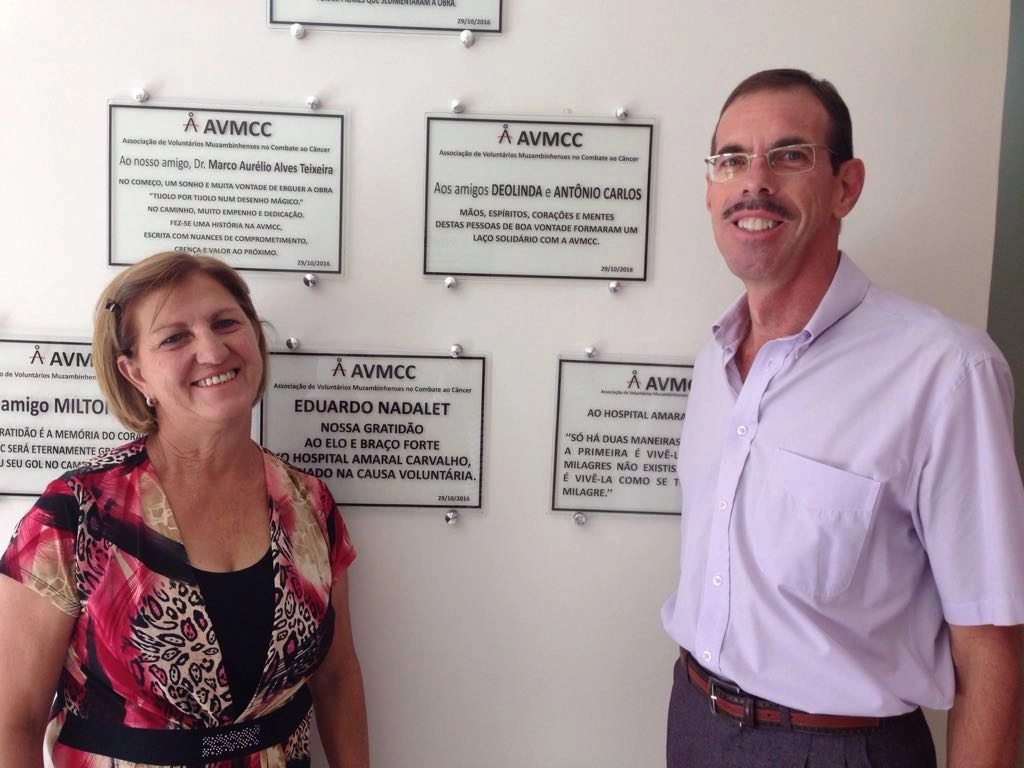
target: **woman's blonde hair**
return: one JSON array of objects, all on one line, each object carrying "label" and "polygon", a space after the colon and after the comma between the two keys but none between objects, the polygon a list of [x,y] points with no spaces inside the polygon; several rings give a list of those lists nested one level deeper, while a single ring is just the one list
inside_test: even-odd
[{"label": "woman's blonde hair", "polygon": [[213,257],[172,251],[155,254],[129,267],[117,275],[102,292],[94,312],[92,358],[99,386],[111,412],[128,428],[141,434],[154,434],[158,428],[154,412],[146,403],[145,396],[122,375],[118,367],[118,358],[121,354],[131,358],[135,355],[135,329],[131,321],[132,306],[155,290],[179,285],[194,274],[201,273],[214,279],[232,295],[256,331],[263,367],[262,375],[254,404],[262,397],[265,388],[269,358],[266,340],[246,283],[232,267]]}]

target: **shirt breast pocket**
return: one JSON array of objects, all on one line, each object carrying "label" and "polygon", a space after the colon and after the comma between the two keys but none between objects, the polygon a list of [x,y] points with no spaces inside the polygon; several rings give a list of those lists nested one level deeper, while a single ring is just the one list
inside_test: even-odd
[{"label": "shirt breast pocket", "polygon": [[781,586],[805,597],[826,601],[841,595],[850,585],[872,521],[881,486],[879,481],[864,477],[779,449],[773,459],[759,506],[751,511],[750,528],[754,536],[751,544],[759,569]]}]

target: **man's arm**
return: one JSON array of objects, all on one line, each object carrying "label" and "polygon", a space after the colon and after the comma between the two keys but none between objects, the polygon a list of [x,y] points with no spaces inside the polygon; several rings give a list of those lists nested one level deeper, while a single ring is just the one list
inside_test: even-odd
[{"label": "man's arm", "polygon": [[1016,768],[1021,734],[1022,698],[1022,663],[1021,626],[970,626],[950,625],[951,644],[955,675],[955,697],[948,719],[947,768]]}]

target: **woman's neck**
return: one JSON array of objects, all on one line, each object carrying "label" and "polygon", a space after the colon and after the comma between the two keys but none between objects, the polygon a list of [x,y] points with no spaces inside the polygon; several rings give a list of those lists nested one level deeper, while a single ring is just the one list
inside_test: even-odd
[{"label": "woman's neck", "polygon": [[168,430],[161,430],[149,437],[146,444],[149,457],[159,476],[164,480],[192,479],[196,481],[204,481],[211,477],[220,478],[242,476],[251,473],[254,461],[262,452],[252,440],[247,430],[235,429],[199,435],[185,435]]}]

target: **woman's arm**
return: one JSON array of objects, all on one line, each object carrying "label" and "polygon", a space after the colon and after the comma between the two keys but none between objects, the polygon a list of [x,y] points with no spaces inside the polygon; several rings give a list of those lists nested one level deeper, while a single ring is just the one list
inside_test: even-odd
[{"label": "woman's arm", "polygon": [[343,573],[332,589],[332,603],[335,616],[334,635],[331,647],[326,658],[309,682],[314,702],[314,708],[319,736],[331,768],[366,768],[369,764],[368,731],[361,671],[353,642],[348,604],[348,590],[347,573]]},{"label": "woman's arm", "polygon": [[0,765],[33,768],[42,768],[44,733],[75,619],[61,611],[44,597],[5,576],[0,576],[0,701]]}]

